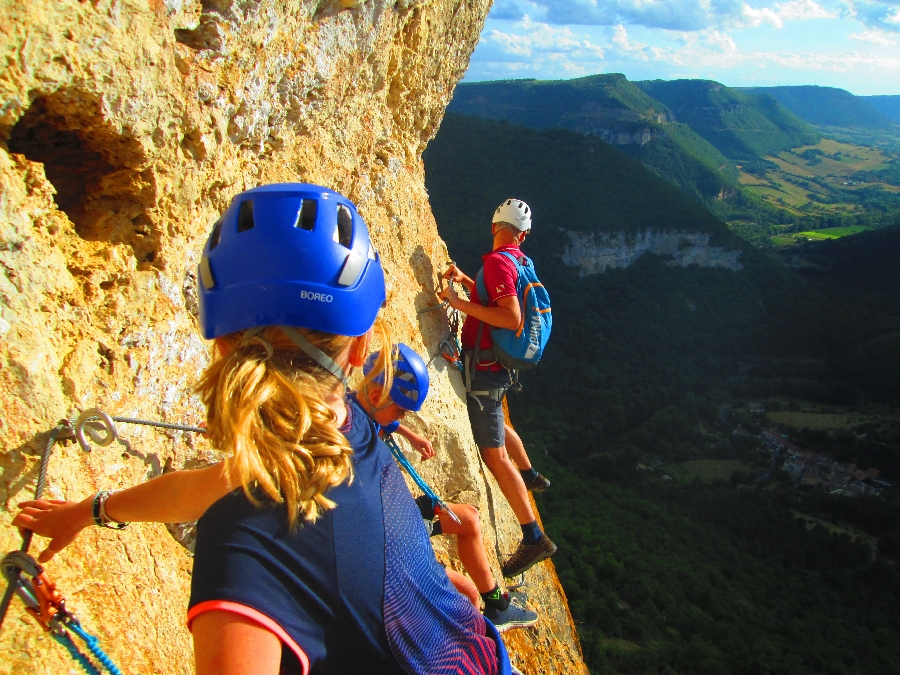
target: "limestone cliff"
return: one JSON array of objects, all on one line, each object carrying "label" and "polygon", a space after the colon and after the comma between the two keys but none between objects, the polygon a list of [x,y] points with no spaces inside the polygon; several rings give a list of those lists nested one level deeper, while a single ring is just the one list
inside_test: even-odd
[{"label": "limestone cliff", "polygon": [[627,236],[625,232],[611,233],[589,233],[574,231],[566,232],[568,242],[562,258],[564,264],[578,268],[581,276],[627,267],[645,253],[668,256],[672,265],[686,266],[694,264],[704,267],[719,267],[736,271],[743,268],[739,261],[742,251],[708,245],[711,236],[707,233],[648,231]]},{"label": "limestone cliff", "polygon": [[[0,492],[7,512],[34,492],[39,454],[55,421],[94,405],[114,414],[189,423],[201,422],[202,410],[190,387],[207,361],[207,348],[197,335],[194,269],[207,230],[234,193],[264,182],[303,180],[331,186],[357,202],[383,258],[388,280],[388,318],[398,338],[431,355],[448,330],[445,316],[414,311],[434,302],[435,277],[448,260],[425,194],[421,153],[435,131],[478,38],[491,0],[44,0],[7,2],[0,9],[0,142]],[[192,560],[162,526],[137,525],[121,533],[93,528],[47,566],[74,609],[126,673],[190,673],[190,636],[183,626]],[[499,577],[498,557],[511,551],[520,535],[511,511],[479,461],[465,418],[460,377],[438,360],[434,362],[434,394],[411,424],[434,439],[439,458],[423,465],[423,474],[445,497],[479,505],[491,560]],[[156,475],[165,467],[195,466],[216,458],[214,450],[192,435],[119,425],[131,448],[116,444],[84,453],[76,444],[57,448],[50,463],[47,496],[81,498],[99,489],[123,487]],[[530,572],[525,593],[543,618],[536,628],[509,635],[514,661],[528,673],[585,673],[571,618],[550,562]],[[0,635],[0,673],[71,673],[75,667],[59,646],[46,638],[16,600]],[[18,548],[20,538],[10,527],[0,528],[1,551]],[[457,567],[452,542],[436,540],[438,556]]]}]

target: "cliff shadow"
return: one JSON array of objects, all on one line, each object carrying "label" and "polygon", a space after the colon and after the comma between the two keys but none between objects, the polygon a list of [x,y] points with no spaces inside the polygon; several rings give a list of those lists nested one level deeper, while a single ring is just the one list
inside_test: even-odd
[{"label": "cliff shadow", "polygon": [[418,245],[409,260],[411,269],[420,289],[415,298],[414,305],[421,334],[426,345],[432,354],[436,352],[440,341],[448,335],[450,330],[450,322],[448,318],[447,308],[437,296],[442,287],[440,276],[444,269],[435,270],[432,260],[421,245]]},{"label": "cliff shadow", "polygon": [[[0,463],[0,484],[3,495],[3,502],[9,509],[11,501],[23,491],[31,487],[29,499],[34,499],[34,492],[40,471],[40,460],[50,436],[50,429],[36,434],[19,446],[4,451]],[[26,460],[30,457],[38,460],[30,463]],[[16,512],[11,511],[10,515],[14,516]]]}]

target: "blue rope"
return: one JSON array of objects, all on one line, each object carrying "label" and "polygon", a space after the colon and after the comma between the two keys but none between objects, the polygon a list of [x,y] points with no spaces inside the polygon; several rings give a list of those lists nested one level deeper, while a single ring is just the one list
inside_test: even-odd
[{"label": "blue rope", "polygon": [[67,627],[77,634],[83,640],[94,657],[98,661],[113,675],[122,675],[122,673],[103,650],[99,645],[99,642],[96,637],[86,632],[77,621],[66,625]]},{"label": "blue rope", "polygon": [[418,473],[403,453],[392,436],[388,436],[384,441],[399,464],[404,468],[424,494],[429,497],[432,503],[432,507],[439,507],[451,514],[448,506],[430,487]]},{"label": "blue rope", "polygon": [[82,653],[66,633],[60,634],[55,631],[51,631],[51,634],[56,641],[68,650],[73,659],[80,665],[88,675],[103,675],[95,666],[86,655]]}]

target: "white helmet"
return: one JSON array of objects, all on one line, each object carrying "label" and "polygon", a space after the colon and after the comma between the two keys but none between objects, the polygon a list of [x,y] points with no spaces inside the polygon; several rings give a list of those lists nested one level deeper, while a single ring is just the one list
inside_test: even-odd
[{"label": "white helmet", "polygon": [[524,201],[513,199],[508,199],[501,204],[496,210],[493,217],[492,223],[502,223],[506,224],[520,232],[528,232],[531,228],[531,212],[529,207]]}]

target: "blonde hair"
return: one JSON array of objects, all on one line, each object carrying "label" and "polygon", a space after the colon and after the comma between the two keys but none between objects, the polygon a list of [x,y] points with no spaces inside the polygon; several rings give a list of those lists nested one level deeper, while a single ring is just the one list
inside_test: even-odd
[{"label": "blonde hair", "polygon": [[[242,331],[220,338],[226,350],[205,369],[196,388],[207,410],[208,435],[214,446],[230,455],[227,464],[231,484],[239,484],[250,501],[260,505],[262,496],[287,506],[289,526],[296,527],[300,516],[312,523],[325,511],[337,505],[325,496],[326,490],[352,478],[351,446],[338,428],[336,415],[324,398],[342,385],[307,355],[276,326],[269,326],[246,341]],[[379,318],[375,324],[376,342],[389,348],[380,350],[375,365],[365,379],[366,383],[383,373],[386,380],[392,377],[391,335],[386,324]],[[312,344],[331,358],[337,359],[350,348],[354,338],[316,331],[299,329]]]}]

